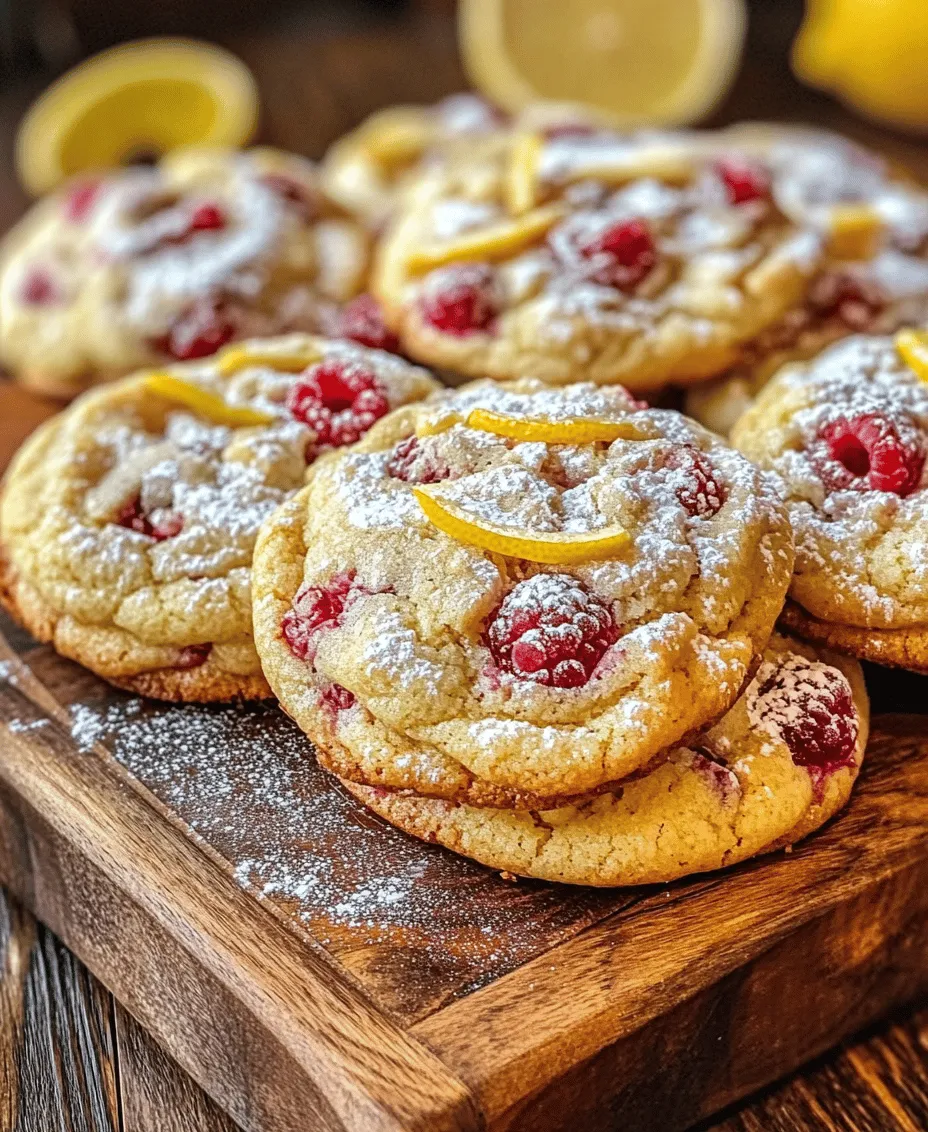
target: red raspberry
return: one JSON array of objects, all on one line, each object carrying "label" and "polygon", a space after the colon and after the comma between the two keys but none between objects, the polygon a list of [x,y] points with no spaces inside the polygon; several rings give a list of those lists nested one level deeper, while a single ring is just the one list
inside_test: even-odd
[{"label": "red raspberry", "polygon": [[349,601],[358,593],[368,592],[354,585],[354,571],[336,574],[326,586],[302,585],[293,600],[291,609],[285,614],[281,624],[282,634],[292,654],[301,660],[313,661],[321,634],[339,626]]},{"label": "red raspberry", "polygon": [[816,780],[840,768],[855,765],[859,721],[850,686],[841,671],[793,654],[785,660],[758,690],[759,712],[773,723],[789,749],[794,764],[808,768]]},{"label": "red raspberry", "polygon": [[763,167],[736,157],[731,157],[719,161],[716,166],[716,171],[725,187],[729,201],[733,206],[769,198],[771,188],[769,175]]},{"label": "red raspberry", "polygon": [[817,279],[810,292],[810,305],[819,316],[826,318],[838,318],[849,330],[866,331],[886,304],[879,288],[871,282],[847,272],[830,272]]},{"label": "red raspberry", "polygon": [[214,230],[220,230],[225,228],[227,224],[227,218],[221,207],[213,203],[203,203],[196,207],[190,217],[189,226],[190,232]]},{"label": "red raspberry", "polygon": [[900,436],[896,423],[880,413],[864,413],[849,419],[842,417],[823,426],[818,435],[820,445],[810,450],[810,458],[829,490],[883,491],[906,497],[918,488],[921,480],[925,457],[924,445],[920,438],[905,442]]},{"label": "red raspberry", "polygon": [[619,633],[608,607],[570,575],[541,573],[519,583],[506,595],[489,626],[487,637],[491,654],[500,668],[520,678],[559,688],[574,688],[585,684],[607,649],[618,639]]},{"label": "red raspberry", "polygon": [[291,388],[287,398],[287,406],[292,415],[314,431],[313,453],[324,447],[337,447],[356,442],[381,417],[389,411],[389,402],[373,371],[359,363],[333,360],[319,363],[309,368],[300,380]]},{"label": "red raspberry", "polygon": [[212,355],[235,336],[236,330],[221,301],[213,299],[200,299],[180,315],[167,334],[154,342],[157,348],[178,360],[190,360]]},{"label": "red raspberry", "polygon": [[351,691],[336,683],[331,683],[320,692],[320,701],[322,706],[326,708],[334,715],[353,706],[356,701],[356,697]]},{"label": "red raspberry", "polygon": [[180,669],[190,669],[202,666],[207,661],[212,649],[212,644],[197,644],[186,647],[182,649],[177,662],[174,667]]},{"label": "red raspberry", "polygon": [[495,318],[497,313],[493,292],[494,274],[487,264],[464,264],[439,270],[430,276],[420,302],[422,315],[426,322],[444,333],[461,336],[487,330]]},{"label": "red raspberry", "polygon": [[66,220],[75,224],[80,224],[87,220],[97,201],[103,186],[103,182],[99,180],[84,180],[73,184],[69,190],[63,202],[63,209]]},{"label": "red raspberry", "polygon": [[709,518],[718,512],[726,500],[727,492],[722,482],[718,479],[708,456],[696,448],[687,446],[673,451],[666,465],[677,473],[673,478],[677,499],[692,517]]},{"label": "red raspberry", "polygon": [[387,475],[407,482],[420,484],[438,482],[449,477],[450,470],[447,466],[437,463],[426,454],[416,436],[412,436],[397,444],[386,466]]},{"label": "red raspberry", "polygon": [[603,262],[597,269],[594,277],[597,282],[624,291],[631,291],[651,272],[657,261],[657,251],[653,236],[646,222],[635,218],[613,225],[594,240],[579,247],[580,254],[586,259],[600,258]]},{"label": "red raspberry", "polygon": [[273,173],[265,175],[261,178],[263,183],[297,211],[301,214],[302,219],[307,222],[313,219],[317,211],[316,204],[309,189],[297,180],[284,174]]},{"label": "red raspberry", "polygon": [[25,275],[20,292],[21,301],[26,304],[42,306],[52,304],[58,301],[60,297],[57,285],[52,275],[45,267],[34,267]]},{"label": "red raspberry", "polygon": [[348,339],[368,347],[380,349],[395,353],[399,350],[399,339],[385,324],[382,308],[376,298],[369,294],[362,294],[353,299],[340,311],[336,324],[335,336]]},{"label": "red raspberry", "polygon": [[125,505],[117,517],[116,524],[145,535],[157,541],[162,541],[176,536],[183,529],[184,517],[176,512],[164,513],[155,524],[142,510],[140,497],[136,496]]}]

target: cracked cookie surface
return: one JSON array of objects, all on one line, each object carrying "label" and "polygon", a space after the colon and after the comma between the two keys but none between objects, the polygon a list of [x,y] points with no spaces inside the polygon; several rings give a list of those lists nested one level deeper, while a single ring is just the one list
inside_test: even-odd
[{"label": "cracked cookie surface", "polygon": [[115,683],[158,698],[204,700],[269,696],[251,635],[250,567],[254,543],[261,521],[304,483],[308,463],[337,444],[354,441],[376,417],[438,388],[429,374],[386,353],[303,335],[243,343],[203,362],[174,366],[155,375],[141,374],[88,393],[32,436],[16,456],[4,480],[0,506],[0,597],[35,636]]},{"label": "cracked cookie surface", "polygon": [[674,749],[656,770],[582,804],[545,811],[520,811],[459,805],[435,799],[403,796],[345,781],[347,789],[386,820],[424,840],[436,842],[496,869],[543,880],[602,886],[664,883],[689,874],[721,868],[799,840],[818,828],[846,803],[863,760],[868,728],[868,702],[859,665],[855,661],[775,635],[759,669],[745,693],[718,724],[685,746]]},{"label": "cracked cookie surface", "polygon": [[[562,391],[525,378],[509,385],[480,382],[394,414],[377,423],[359,444],[318,462],[306,487],[264,524],[256,550],[253,594],[256,641],[266,675],[282,704],[315,743],[321,761],[341,776],[366,784],[492,805],[529,806],[595,791],[640,770],[690,731],[718,718],[737,697],[778,616],[792,568],[792,537],[783,509],[760,472],[680,414],[644,408],[622,389],[579,385]],[[482,414],[489,427],[513,431],[617,427],[638,439],[561,443],[498,435],[473,424]],[[622,528],[629,539],[598,546],[597,560],[534,560],[531,554],[574,554],[576,543]],[[437,528],[423,510],[417,491],[451,509],[460,537]],[[505,540],[481,550],[486,531]]]},{"label": "cracked cookie surface", "polygon": [[361,227],[322,194],[313,165],[298,157],[266,149],[238,152],[185,148],[153,167],[129,169],[77,181],[37,204],[4,240],[0,270],[0,359],[21,382],[56,396],[71,397],[93,384],[124,375],[145,365],[209,356],[230,340],[294,331],[327,332],[339,306],[362,289],[368,267],[368,238]]}]

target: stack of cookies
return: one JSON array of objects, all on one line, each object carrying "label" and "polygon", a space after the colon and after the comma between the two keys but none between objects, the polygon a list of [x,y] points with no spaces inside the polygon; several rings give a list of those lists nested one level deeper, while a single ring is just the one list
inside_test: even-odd
[{"label": "stack of cookies", "polygon": [[385,112],[337,144],[319,171],[287,154],[181,152],[156,169],[84,180],[43,203],[8,237],[0,273],[0,357],[25,382],[66,395],[101,382],[29,439],[7,474],[0,503],[0,597],[31,633],[123,688],[164,699],[201,701],[277,697],[345,788],[393,824],[507,872],[586,885],[640,885],[722,867],[804,838],[847,802],[865,752],[869,706],[857,657],[928,671],[928,572],[923,566],[928,396],[928,194],[893,176],[878,159],[833,136],[746,126],[718,133],[617,134],[568,107],[537,106],[511,121],[472,97]]}]

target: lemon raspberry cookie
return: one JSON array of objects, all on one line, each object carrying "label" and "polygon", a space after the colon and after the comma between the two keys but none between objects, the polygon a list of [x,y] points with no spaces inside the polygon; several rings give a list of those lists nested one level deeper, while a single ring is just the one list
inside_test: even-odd
[{"label": "lemon raspberry cookie", "polygon": [[801,301],[776,324],[743,347],[738,363],[722,378],[688,390],[686,411],[715,431],[727,436],[738,417],[782,365],[812,358],[833,342],[857,333],[886,334],[907,325],[928,323],[928,192],[897,177],[881,158],[829,132],[744,125],[724,132],[718,137],[740,147],[769,171],[779,207],[797,223],[814,227],[826,241],[827,261]]},{"label": "lemon raspberry cookie", "polygon": [[752,460],[778,473],[796,536],[796,568],[784,621],[803,636],[881,663],[928,671],[928,575],[923,567],[928,506],[924,460],[928,449],[928,387],[920,375],[928,376],[928,362],[920,360],[919,335],[902,333],[903,353],[890,337],[854,337],[832,346],[812,362],[787,367],[769,384],[734,429],[733,441]]},{"label": "lemon raspberry cookie", "polygon": [[685,875],[717,869],[797,841],[822,825],[846,803],[863,760],[868,730],[868,702],[860,668],[855,661],[774,636],[755,678],[733,708],[716,726],[669,753],[665,762],[648,774],[582,803],[540,812],[482,808],[423,797],[403,796],[350,782],[343,785],[389,822],[425,840],[436,842],[494,868],[544,880],[602,886],[665,883]]},{"label": "lemon raspberry cookie", "polygon": [[39,203],[7,237],[0,260],[0,361],[24,383],[57,396],[72,396],[88,386],[150,364],[207,357],[230,340],[293,331],[330,331],[339,306],[362,289],[368,264],[368,239],[360,226],[322,196],[313,167],[302,159],[262,148],[240,153],[188,148],[169,156],[157,167],[126,170],[77,181]]},{"label": "lemon raspberry cookie", "polygon": [[779,613],[792,569],[792,536],[784,511],[758,469],[677,413],[646,409],[622,388],[583,384],[558,390],[527,378],[504,386],[485,380],[379,421],[359,444],[316,464],[307,486],[265,523],[256,548],[253,594],[256,642],[268,680],[284,707],[311,738],[323,763],[342,777],[361,783],[488,805],[531,806],[597,791],[645,767],[666,748],[728,710],[751,671]]},{"label": "lemon raspberry cookie", "polygon": [[803,296],[824,252],[820,236],[787,218],[778,208],[768,174],[748,162],[716,156],[685,134],[620,136],[588,124],[553,129],[500,131],[468,146],[467,153],[425,168],[408,191],[379,250],[373,284],[409,355],[469,375],[507,379],[530,374],[554,385],[582,379],[603,383],[622,382],[635,390],[657,388],[672,379],[688,384],[720,373],[737,360],[740,346],[780,319]]},{"label": "lemon raspberry cookie", "polygon": [[231,346],[215,358],[132,377],[86,394],[27,441],[7,473],[0,499],[0,599],[36,637],[118,685],[164,699],[217,700],[269,696],[251,637],[250,565],[260,522],[303,483],[308,463],[325,452],[357,440],[378,417],[437,388],[430,376],[390,355],[346,343],[298,335]]}]

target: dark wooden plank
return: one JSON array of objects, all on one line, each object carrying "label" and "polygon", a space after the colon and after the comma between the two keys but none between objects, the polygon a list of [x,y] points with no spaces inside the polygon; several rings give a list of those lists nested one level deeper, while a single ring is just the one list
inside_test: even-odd
[{"label": "dark wooden plank", "polygon": [[119,1056],[119,1079],[122,1119],[125,1132],[237,1132],[235,1125],[177,1065],[119,1004],[114,1007]]},{"label": "dark wooden plank", "polygon": [[16,904],[8,902],[4,892],[0,888],[0,1128],[7,1132],[15,1126],[20,1103],[19,1074],[19,1059],[23,1030],[26,1024],[25,995],[30,959],[35,942],[35,924],[33,918]]}]

